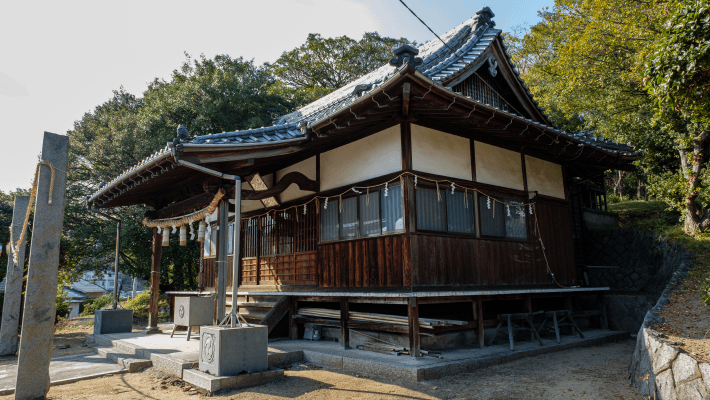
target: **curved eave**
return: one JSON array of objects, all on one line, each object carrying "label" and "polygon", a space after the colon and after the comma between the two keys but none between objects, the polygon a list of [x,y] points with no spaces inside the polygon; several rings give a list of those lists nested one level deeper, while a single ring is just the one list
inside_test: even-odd
[{"label": "curved eave", "polygon": [[[101,189],[90,196],[87,202],[89,207],[104,208],[142,204],[164,191],[166,187],[170,187],[196,175],[203,175],[207,178],[206,174],[178,164],[177,160],[190,155],[237,154],[236,159],[245,159],[259,151],[287,148],[289,152],[296,152],[300,149],[294,146],[308,141],[310,136],[306,135],[301,138],[276,141],[247,143],[203,144],[182,143],[175,145],[171,143],[163,150],[124,172]],[[260,159],[272,157],[268,153]],[[213,165],[207,164],[206,167],[213,169]],[[199,164],[198,158],[194,161]]]}]

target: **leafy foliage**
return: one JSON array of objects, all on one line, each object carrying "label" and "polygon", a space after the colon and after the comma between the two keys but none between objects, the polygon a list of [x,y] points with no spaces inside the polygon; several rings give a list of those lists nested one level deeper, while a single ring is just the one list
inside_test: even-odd
[{"label": "leafy foliage", "polygon": [[397,39],[386,37],[382,37],[376,32],[367,32],[359,42],[346,36],[331,38],[324,38],[319,34],[310,34],[304,44],[297,48],[282,54],[268,69],[279,79],[273,87],[273,91],[285,97],[296,105],[301,105],[313,101],[383,65],[392,57],[392,49],[404,44],[415,44],[404,38]]},{"label": "leafy foliage", "polygon": [[[648,61],[659,57],[662,51],[671,63],[676,54],[670,51],[700,38],[704,32],[707,41],[707,31],[694,27],[691,37],[668,39],[677,33],[669,33],[665,26],[671,14],[679,8],[680,0],[556,0],[554,8],[541,11],[542,22],[532,27],[527,35],[513,39],[511,49],[514,61],[524,66],[523,77],[552,119],[563,128],[573,132],[584,130],[622,142],[634,142],[645,156],[636,163],[640,170],[637,177],[648,184],[650,194],[663,198],[676,208],[684,210],[688,234],[703,229],[700,225],[687,224],[688,216],[697,219],[702,217],[705,205],[700,193],[709,189],[704,183],[710,180],[699,172],[696,186],[678,183],[689,179],[684,164],[702,164],[708,162],[702,148],[691,144],[693,135],[705,129],[699,114],[682,114],[672,109],[659,114],[659,102],[650,96],[644,83],[648,68]],[[688,53],[687,60],[704,60],[707,46],[693,46],[693,51]],[[681,79],[676,81],[678,90],[694,90]],[[665,76],[657,66],[653,76]],[[696,150],[701,153],[699,159],[689,156]],[[699,18],[693,17],[696,25],[700,26]]]},{"label": "leafy foliage", "polygon": [[83,304],[83,311],[80,316],[87,316],[94,315],[95,311],[98,310],[103,309],[112,304],[113,300],[112,295],[104,295],[100,297],[95,299],[85,300]]},{"label": "leafy foliage", "polygon": [[[149,291],[145,291],[138,294],[132,299],[129,300],[124,303],[123,308],[134,310],[134,317],[142,319],[148,318],[149,311],[150,293]],[[159,308],[164,308],[169,306],[167,299],[160,297],[158,304]],[[166,316],[163,312],[159,316],[159,320],[163,321]]]},{"label": "leafy foliage", "polygon": [[55,307],[56,311],[55,322],[59,321],[59,319],[65,318],[70,314],[71,310],[68,303],[67,298],[67,291],[62,289],[58,291],[56,296]]}]

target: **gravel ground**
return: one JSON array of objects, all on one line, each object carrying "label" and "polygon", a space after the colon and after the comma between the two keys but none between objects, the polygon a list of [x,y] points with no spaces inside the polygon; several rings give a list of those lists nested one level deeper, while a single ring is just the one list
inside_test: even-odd
[{"label": "gravel ground", "polygon": [[[286,371],[286,377],[262,386],[218,393],[215,397],[235,399],[430,399],[635,399],[641,399],[630,386],[625,373],[635,345],[635,340],[626,340],[618,343],[565,351],[519,360],[509,363],[467,373],[423,382],[402,382],[320,368],[305,364],[294,365]],[[151,369],[139,373],[121,374],[52,387],[48,396],[53,399],[121,400],[134,399],[162,399],[173,400],[202,398],[206,396],[179,381],[173,381]],[[5,396],[0,399],[9,399],[13,396]]]}]

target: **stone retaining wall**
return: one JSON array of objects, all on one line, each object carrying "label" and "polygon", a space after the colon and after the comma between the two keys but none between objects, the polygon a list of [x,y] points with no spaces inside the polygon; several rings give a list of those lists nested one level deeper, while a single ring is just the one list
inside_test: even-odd
[{"label": "stone retaining wall", "polygon": [[691,262],[691,255],[680,245],[651,232],[642,232],[630,229],[621,229],[617,230],[588,231],[586,237],[587,265],[608,268],[588,268],[587,273],[590,286],[610,287],[612,294],[608,296],[608,317],[612,329],[636,332],[640,329],[647,312],[659,298],[675,271],[683,264]]},{"label": "stone retaining wall", "polygon": [[687,275],[687,264],[683,264],[674,274],[667,288],[663,291],[656,304],[646,315],[638,334],[636,348],[628,372],[632,383],[639,393],[646,396],[653,394],[660,400],[698,400],[710,398],[710,364],[699,362],[667,340],[665,336],[652,329],[654,325],[664,322],[660,313],[663,307],[669,302],[667,298],[671,292],[671,288],[680,284]]}]

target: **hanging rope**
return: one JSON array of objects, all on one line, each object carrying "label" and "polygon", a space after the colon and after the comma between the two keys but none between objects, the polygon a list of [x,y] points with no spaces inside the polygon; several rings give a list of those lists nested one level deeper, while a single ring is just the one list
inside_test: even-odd
[{"label": "hanging rope", "polygon": [[161,229],[168,227],[180,227],[205,218],[214,212],[220,200],[226,195],[226,191],[222,188],[221,188],[207,207],[193,213],[178,217],[162,219],[153,219],[145,218],[142,222],[145,227],[153,228],[154,227]]},{"label": "hanging rope", "polygon": [[30,202],[28,206],[19,239],[14,243],[12,242],[13,232],[12,223],[9,228],[10,232],[10,246],[13,256],[14,265],[19,263],[19,255],[20,247],[24,240],[27,230],[30,216],[33,206],[33,202],[35,200],[40,169],[41,165],[46,165],[51,169],[51,174],[48,198],[48,204],[51,205],[52,203],[53,190],[55,178],[55,169],[51,162],[47,161],[40,161],[37,166],[34,177],[33,184],[30,195]]}]

